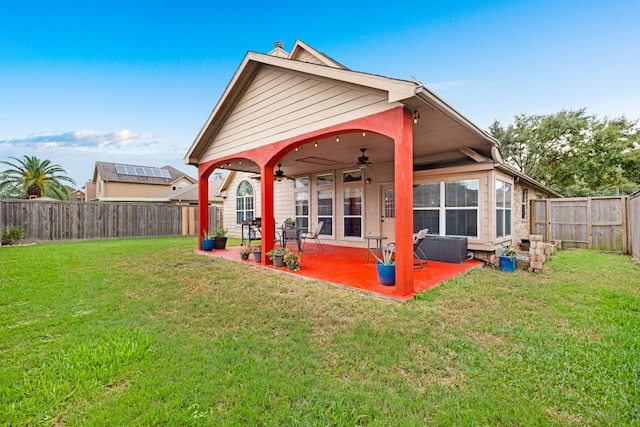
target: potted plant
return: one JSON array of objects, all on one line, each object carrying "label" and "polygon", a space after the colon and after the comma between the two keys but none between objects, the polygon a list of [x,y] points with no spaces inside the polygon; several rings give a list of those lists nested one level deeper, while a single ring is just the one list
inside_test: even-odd
[{"label": "potted plant", "polygon": [[201,240],[201,244],[202,250],[206,251],[210,251],[214,249],[214,235],[205,230],[203,233],[203,236]]},{"label": "potted plant", "polygon": [[516,264],[516,250],[510,246],[506,246],[503,251],[503,253],[499,256],[500,260],[500,270],[508,272],[514,272]]},{"label": "potted plant", "polygon": [[214,230],[213,234],[214,238],[214,249],[225,249],[227,240],[226,233],[227,235],[227,230],[220,226],[217,226]]},{"label": "potted plant", "polygon": [[291,218],[286,218],[284,222],[284,226],[287,227],[292,228],[290,227],[295,227],[295,221]]},{"label": "potted plant", "polygon": [[252,250],[251,249],[250,245],[245,245],[247,246],[242,246],[239,252],[238,252],[240,255],[242,260],[248,260],[250,254]]},{"label": "potted plant", "polygon": [[284,262],[287,266],[289,270],[294,271],[300,271],[299,264],[301,263],[301,259],[300,256],[293,252],[288,250],[284,256],[283,259]]},{"label": "potted plant", "polygon": [[262,262],[262,250],[261,245],[253,245],[255,246],[251,246],[251,253],[253,254],[254,260],[257,264]]},{"label": "potted plant", "polygon": [[280,247],[278,248],[274,248],[270,250],[267,254],[267,255],[273,262],[274,266],[279,267],[283,267],[284,265],[283,256],[287,253],[287,249]]},{"label": "potted plant", "polygon": [[393,259],[393,249],[389,248],[383,248],[381,252],[381,258],[374,254],[377,260],[376,267],[378,279],[381,284],[385,286],[391,286],[395,285],[395,262]]}]

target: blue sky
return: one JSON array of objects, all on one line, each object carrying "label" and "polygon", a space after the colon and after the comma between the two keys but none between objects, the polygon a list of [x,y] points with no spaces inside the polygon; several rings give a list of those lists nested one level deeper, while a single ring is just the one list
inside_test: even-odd
[{"label": "blue sky", "polygon": [[484,130],[496,119],[508,125],[516,114],[548,114],[564,109],[584,108],[598,116],[640,118],[640,37],[637,20],[640,15],[639,1],[435,1],[355,2],[339,1],[309,2],[209,2],[121,1],[95,2],[7,0],[0,10],[0,161],[29,154],[61,165],[80,187],[91,177],[96,160],[159,166],[169,164],[195,177],[197,169],[183,164],[183,158],[247,51],[268,53],[276,40],[282,41],[287,52],[298,38],[352,69],[401,79],[417,78]]}]

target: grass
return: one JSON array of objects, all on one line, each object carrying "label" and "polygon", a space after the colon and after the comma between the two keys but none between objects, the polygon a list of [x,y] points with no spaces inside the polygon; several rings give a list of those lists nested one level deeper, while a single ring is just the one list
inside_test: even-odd
[{"label": "grass", "polygon": [[239,263],[194,255],[195,238],[173,238],[60,243],[0,248],[0,425],[50,425],[54,426],[147,425],[385,426],[392,425],[640,425],[640,267],[626,256],[582,251],[563,251],[554,256],[541,274],[483,269],[455,279],[402,305]]}]

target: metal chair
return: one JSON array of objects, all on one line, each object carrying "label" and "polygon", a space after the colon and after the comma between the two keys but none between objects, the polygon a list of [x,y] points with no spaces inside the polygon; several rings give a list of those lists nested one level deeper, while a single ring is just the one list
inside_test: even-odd
[{"label": "metal chair", "polygon": [[[427,262],[428,262],[427,257],[419,246],[428,234],[428,229],[422,229],[414,236],[413,247],[413,252],[414,258],[418,261],[417,264],[414,260],[414,268],[422,269]],[[392,242],[387,245],[387,249],[391,249],[395,254],[395,242]]]},{"label": "metal chair", "polygon": [[300,252],[302,251],[301,244],[301,236],[300,229],[295,227],[289,227],[283,226],[282,228],[281,241],[282,247],[286,247],[288,241],[295,241],[298,247],[298,251]]},{"label": "metal chair", "polygon": [[324,251],[324,250],[319,239],[319,234],[323,226],[324,222],[325,221],[319,221],[316,229],[315,232],[311,233],[305,233],[301,235],[302,241],[302,250],[304,250],[304,247],[307,239],[313,239],[321,250]]}]

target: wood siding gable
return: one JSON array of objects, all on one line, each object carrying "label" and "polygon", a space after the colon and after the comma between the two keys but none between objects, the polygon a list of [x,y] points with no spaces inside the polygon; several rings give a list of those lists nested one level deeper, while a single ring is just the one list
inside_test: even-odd
[{"label": "wood siding gable", "polygon": [[353,119],[381,112],[395,107],[399,104],[389,102],[388,93],[385,91],[290,70],[264,65],[258,70],[253,79],[239,98],[219,130],[209,142],[208,147],[200,161],[206,161],[228,155],[232,155],[240,151],[256,148],[281,140],[327,127]]}]

